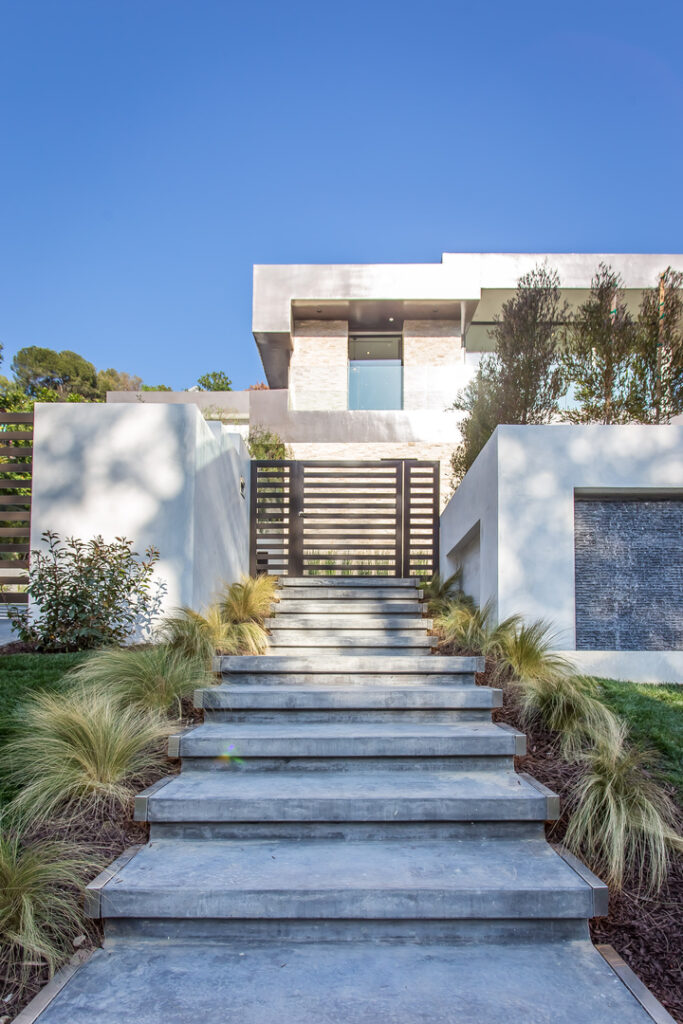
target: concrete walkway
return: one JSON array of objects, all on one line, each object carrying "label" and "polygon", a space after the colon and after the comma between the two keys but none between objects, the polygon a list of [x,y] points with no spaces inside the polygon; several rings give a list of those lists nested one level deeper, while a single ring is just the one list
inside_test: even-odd
[{"label": "concrete walkway", "polygon": [[170,740],[170,752],[182,758],[182,773],[155,785],[137,798],[136,817],[150,822],[150,843],[121,857],[89,887],[88,912],[104,919],[105,945],[67,981],[37,1018],[41,1024],[271,1024],[510,1024],[647,1024],[671,1019],[645,991],[646,1008],[589,941],[587,919],[607,911],[607,889],[581,863],[553,849],[544,839],[544,821],[558,814],[558,798],[529,777],[514,773],[513,756],[524,751],[524,736],[505,726],[491,724],[491,709],[501,703],[500,691],[474,686],[478,659],[433,657],[419,593],[411,580],[284,579],[268,656],[221,658],[222,685],[196,693],[206,722]]}]

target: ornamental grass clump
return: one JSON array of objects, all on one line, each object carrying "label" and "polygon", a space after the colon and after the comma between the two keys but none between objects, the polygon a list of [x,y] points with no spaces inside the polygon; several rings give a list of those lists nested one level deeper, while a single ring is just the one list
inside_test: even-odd
[{"label": "ornamental grass clump", "polygon": [[448,610],[449,606],[455,603],[466,606],[473,607],[472,599],[467,597],[462,590],[462,569],[459,569],[449,577],[443,577],[437,572],[429,579],[422,580],[420,584],[427,607],[428,612],[430,616],[439,616]]},{"label": "ornamental grass clump", "polygon": [[661,788],[643,769],[644,762],[652,756],[626,745],[626,727],[622,722],[616,743],[613,738],[598,742],[577,756],[583,769],[573,787],[570,797],[571,816],[565,837],[565,844],[579,856],[584,857],[594,871],[615,887],[621,888],[626,878],[635,878],[641,889],[652,892],[660,889],[667,875],[671,851],[683,852],[683,839],[676,829],[676,812],[673,803]]},{"label": "ornamental grass clump", "polygon": [[186,652],[172,649],[162,644],[134,649],[106,648],[94,653],[82,664],[72,670],[71,677],[78,685],[96,688],[116,699],[124,706],[131,705],[145,711],[181,715],[183,699],[191,696],[195,689],[212,684],[214,680],[205,663],[198,655],[188,656]]},{"label": "ornamental grass clump", "polygon": [[51,976],[73,953],[72,939],[84,930],[83,895],[86,882],[98,867],[96,860],[81,848],[70,842],[27,837],[19,828],[8,826],[5,820],[0,826],[0,973],[12,984],[22,987],[36,966],[46,968]]},{"label": "ornamental grass clump", "polygon": [[251,622],[255,622],[262,625],[265,620],[271,613],[271,605],[276,601],[277,579],[273,576],[264,574],[253,577],[244,577],[241,581],[228,585],[219,603],[226,621],[235,624]]},{"label": "ornamental grass clump", "polygon": [[434,626],[441,639],[439,644],[451,646],[458,650],[496,658],[505,637],[515,631],[523,620],[518,616],[512,616],[495,625],[491,623],[492,611],[490,602],[480,608],[475,605],[458,601],[448,603],[440,614],[436,616]]},{"label": "ornamental grass clump", "polygon": [[562,749],[567,754],[579,749],[585,741],[618,742],[619,724],[617,717],[597,698],[598,686],[594,679],[577,674],[573,663],[553,649],[555,638],[548,624],[541,619],[527,625],[522,624],[500,636],[495,675],[507,680],[516,695],[523,723],[530,727],[538,725],[559,735]]},{"label": "ornamental grass clump", "polygon": [[39,693],[23,706],[14,734],[6,744],[0,759],[0,768],[10,784],[20,789],[12,804],[18,814],[40,821],[55,818],[68,819],[83,814],[114,816],[128,805],[134,793],[152,772],[159,772],[166,761],[161,742],[169,733],[168,720],[159,715],[131,706],[123,706],[119,698],[94,686],[78,686],[61,694]]},{"label": "ornamental grass clump", "polygon": [[174,615],[168,617],[162,622],[157,636],[171,651],[191,660],[198,659],[209,670],[214,653],[233,655],[262,653],[267,647],[267,635],[263,626],[256,621],[238,622],[227,621],[221,606],[217,604],[209,607],[203,615],[189,608],[182,608]]}]

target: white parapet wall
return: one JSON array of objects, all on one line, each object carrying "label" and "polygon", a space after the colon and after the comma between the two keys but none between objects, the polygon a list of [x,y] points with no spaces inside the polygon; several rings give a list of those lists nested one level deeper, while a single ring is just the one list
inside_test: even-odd
[{"label": "white parapet wall", "polygon": [[[679,641],[665,649],[631,649],[633,641],[628,632],[641,603],[643,617],[648,615],[648,561],[657,584],[663,579],[672,600],[663,612],[681,621],[682,537],[674,531],[682,506],[670,504],[683,498],[683,427],[678,425],[581,426],[556,424],[544,426],[499,426],[447,505],[441,517],[441,572],[449,573],[462,566],[464,589],[482,604],[490,602],[497,621],[517,612],[529,620],[544,617],[556,631],[556,649],[568,652],[583,671],[601,676],[645,682],[683,682],[683,650]],[[596,566],[591,567],[591,536],[583,533],[580,548],[576,548],[575,515],[591,501],[606,509],[609,532],[609,501],[622,504],[662,501],[674,512],[663,535],[651,531],[644,517],[639,536],[634,536],[633,593],[620,591],[621,581],[615,573],[613,593],[609,594],[609,549],[595,547]],[[582,616],[592,597],[586,590],[594,569],[604,594],[605,619],[622,620],[618,649],[587,646],[585,621],[581,619],[577,643],[577,589]],[[615,535],[608,542],[622,547],[628,540]],[[579,575],[579,554],[590,571]],[[615,552],[615,563],[623,564],[623,555]],[[603,623],[597,621],[595,633],[600,634]]]},{"label": "white parapet wall", "polygon": [[37,404],[35,409],[31,548],[41,547],[41,535],[46,529],[87,540],[100,534],[109,542],[118,535],[131,539],[139,553],[151,544],[161,551],[156,575],[166,583],[165,611],[186,604],[199,610],[210,602],[223,581],[232,582],[249,570],[249,459],[241,437],[217,423],[206,422],[195,404],[135,404]]}]

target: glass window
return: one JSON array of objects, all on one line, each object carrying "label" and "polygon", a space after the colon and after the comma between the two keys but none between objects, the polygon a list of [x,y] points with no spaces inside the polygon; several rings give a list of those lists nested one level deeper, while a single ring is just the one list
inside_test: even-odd
[{"label": "glass window", "polygon": [[349,369],[348,406],[350,410],[381,410],[402,409],[402,382],[401,336],[357,336],[349,338]]}]

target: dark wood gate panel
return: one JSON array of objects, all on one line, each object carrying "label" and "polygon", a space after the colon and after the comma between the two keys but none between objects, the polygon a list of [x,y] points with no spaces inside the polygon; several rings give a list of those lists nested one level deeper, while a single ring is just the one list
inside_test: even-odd
[{"label": "dark wood gate panel", "polygon": [[439,463],[402,460],[374,461],[252,461],[251,492],[251,571],[286,575],[387,576],[431,575],[438,566]]},{"label": "dark wood gate panel", "polygon": [[8,413],[0,411],[0,604],[25,604],[29,599],[24,587],[28,580],[32,467],[33,445],[33,413]]}]

